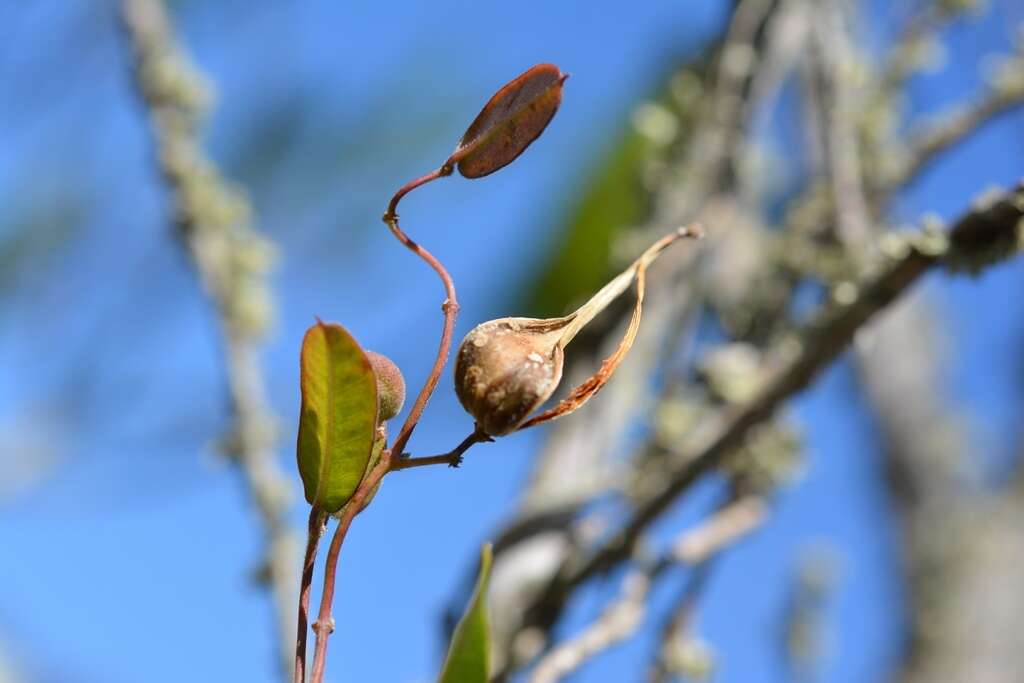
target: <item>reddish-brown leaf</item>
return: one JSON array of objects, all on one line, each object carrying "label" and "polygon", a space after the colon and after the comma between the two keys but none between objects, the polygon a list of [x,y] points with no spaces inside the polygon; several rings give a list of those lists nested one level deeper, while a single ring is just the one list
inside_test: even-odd
[{"label": "reddish-brown leaf", "polygon": [[501,88],[487,103],[469,127],[445,165],[449,168],[456,164],[460,174],[467,178],[478,178],[494,172],[515,160],[544,130],[556,112],[561,102],[562,86],[568,75],[552,64],[538,64]]}]

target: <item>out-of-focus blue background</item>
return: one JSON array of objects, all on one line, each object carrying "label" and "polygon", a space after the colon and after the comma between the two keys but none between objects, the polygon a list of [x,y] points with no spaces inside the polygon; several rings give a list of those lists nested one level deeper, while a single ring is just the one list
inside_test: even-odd
[{"label": "out-of-focus blue background", "polygon": [[[269,603],[249,579],[261,549],[256,527],[235,474],[212,446],[229,425],[215,320],[170,230],[167,193],[154,169],[150,136],[131,82],[129,56],[112,1],[0,1],[0,648],[32,682],[274,681]],[[449,178],[403,203],[405,228],[441,257],[458,279],[463,305],[459,335],[483,319],[512,313],[578,194],[639,99],[654,92],[665,72],[720,32],[726,2],[469,3],[265,2],[180,0],[171,4],[182,41],[219,91],[205,142],[227,176],[248,188],[260,231],[280,247],[273,281],[279,318],[264,355],[274,409],[282,418],[281,460],[293,472],[291,444],[298,404],[297,353],[302,334],[315,315],[343,322],[365,346],[390,354],[416,386],[433,356],[442,294],[433,274],[393,242],[378,217],[398,184],[439,164],[492,90],[533,63],[550,60],[571,73],[562,110],[543,138],[513,166],[477,182]],[[802,552],[824,541],[839,553],[838,583],[824,616],[828,645],[821,681],[876,681],[899,656],[903,607],[894,547],[898,540],[885,496],[877,441],[863,407],[852,397],[850,371],[841,362],[795,403],[810,446],[805,478],[783,494],[770,525],[726,558],[704,596],[698,626],[718,651],[721,681],[787,681],[778,641],[790,578]],[[329,670],[335,681],[429,681],[439,660],[437,617],[476,547],[509,511],[542,433],[525,433],[481,449],[460,470],[430,469],[393,477],[348,537],[341,565]],[[944,382],[957,404],[973,416],[971,441],[984,462],[1005,462],[1012,452],[1021,401],[1024,261],[1018,260],[972,280],[927,282],[949,324]],[[1005,115],[940,162],[898,203],[906,219],[930,210],[952,218],[986,185],[1012,183],[1024,169],[1024,116]],[[1024,5],[1001,0],[982,18],[953,29],[945,68],[911,83],[912,110],[930,113],[979,91],[985,57],[1009,50],[1012,31],[1024,18]],[[445,380],[411,445],[418,454],[445,451],[470,427]],[[655,641],[645,635],[583,668],[577,681],[633,680]],[[863,15],[874,45],[885,45],[902,5],[877,1]],[[301,527],[306,515],[297,495],[293,521]],[[581,604],[573,613],[578,621],[597,605]]]}]

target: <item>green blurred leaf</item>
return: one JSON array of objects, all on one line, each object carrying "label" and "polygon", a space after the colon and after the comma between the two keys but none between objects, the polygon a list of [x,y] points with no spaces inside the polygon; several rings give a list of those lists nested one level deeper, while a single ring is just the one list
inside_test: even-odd
[{"label": "green blurred leaf", "polygon": [[641,182],[641,169],[648,152],[648,142],[630,125],[588,185],[583,196],[566,225],[564,238],[540,276],[530,298],[529,311],[537,317],[550,317],[560,315],[601,286],[608,278],[610,263],[609,253],[614,237],[641,220],[645,216],[647,192]]},{"label": "green blurred leaf", "polygon": [[490,659],[491,637],[486,603],[492,556],[492,549],[490,543],[482,547],[479,573],[476,585],[468,605],[453,634],[448,654],[439,679],[439,683],[488,683],[490,676]]},{"label": "green blurred leaf", "polygon": [[300,382],[302,397],[297,449],[298,466],[304,486],[306,500],[312,505],[319,504],[326,512],[334,512],[341,508],[354,492],[363,477],[373,449],[377,425],[378,403],[376,381],[371,365],[364,352],[351,335],[341,325],[319,322],[308,330],[303,340],[300,364]]}]

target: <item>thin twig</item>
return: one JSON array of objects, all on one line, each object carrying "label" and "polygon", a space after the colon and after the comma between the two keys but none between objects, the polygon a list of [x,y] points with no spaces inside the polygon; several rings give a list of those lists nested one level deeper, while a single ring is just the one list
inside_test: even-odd
[{"label": "thin twig", "polygon": [[451,168],[443,166],[438,169],[408,183],[398,190],[391,200],[383,219],[398,240],[422,259],[438,274],[444,287],[446,298],[442,305],[444,316],[444,324],[437,354],[434,364],[392,446],[392,452],[402,454],[432,394],[436,387],[448,358],[457,315],[459,309],[453,280],[439,260],[403,232],[399,225],[397,210],[398,203],[407,193],[432,181],[451,174]]},{"label": "thin twig", "polygon": [[913,134],[906,160],[886,185],[895,188],[902,187],[911,182],[940,154],[968,137],[997,116],[1024,105],[1024,78],[1019,76],[1019,71],[1024,68],[1024,56],[1009,58],[1017,64],[1018,75],[1007,83],[991,87],[981,96],[970,103],[931,122],[923,125],[921,131]]},{"label": "thin twig", "polygon": [[[317,622],[312,626],[317,637],[311,679],[311,683],[321,683],[325,666],[328,637],[335,627],[331,612],[336,580],[337,563],[342,546],[352,521],[364,508],[385,475],[392,471],[415,467],[439,464],[446,464],[455,467],[463,454],[474,444],[492,441],[491,437],[478,428],[449,453],[436,456],[427,456],[419,458],[394,458],[392,449],[384,449],[378,462],[362,481],[342,512],[325,561],[324,584]],[[304,632],[300,630],[300,638],[304,638]],[[304,653],[304,640],[302,646]]]},{"label": "thin twig", "polygon": [[[744,114],[750,115],[744,104],[746,94],[759,65],[757,47],[764,37],[765,27],[779,5],[779,0],[741,0],[734,10],[715,69],[713,91],[685,163],[686,170],[697,172],[687,176],[687,186],[665,193],[664,201],[674,204],[678,201],[677,209],[689,211],[707,195],[719,189],[735,162],[738,143],[746,124]],[[684,222],[687,216],[678,214],[668,217],[673,222]],[[681,191],[686,195],[678,200],[673,197]]]},{"label": "thin twig", "polygon": [[823,90],[824,119],[826,124],[825,147],[828,173],[831,183],[837,230],[840,239],[847,248],[851,260],[855,260],[855,272],[859,272],[864,262],[872,256],[870,249],[871,227],[868,206],[864,191],[860,144],[857,134],[856,122],[860,116],[854,82],[854,57],[839,0],[826,0],[819,5],[814,29],[815,64],[822,72],[820,80]]},{"label": "thin twig", "polygon": [[[336,569],[341,548],[356,512],[349,513],[347,509],[339,522],[331,541],[325,563],[325,578],[320,607],[317,620],[313,625],[316,641],[313,666],[311,676],[311,683],[322,683],[325,668],[328,639],[329,635],[334,632],[335,623],[331,612],[336,581]],[[353,506],[349,510],[356,510]]]},{"label": "thin twig", "polygon": [[667,683],[673,671],[673,645],[681,640],[685,635],[697,602],[712,573],[712,568],[717,565],[712,557],[697,566],[675,601],[672,608],[660,629],[659,645],[655,654],[652,658],[653,662],[649,672],[649,683]]},{"label": "thin twig", "polygon": [[323,590],[317,620],[313,625],[316,640],[313,665],[310,683],[322,683],[326,660],[328,638],[334,629],[334,620],[332,614],[332,606],[336,581],[337,564],[341,548],[354,518],[364,509],[391,465],[391,451],[385,448],[376,464],[360,483],[352,497],[342,509],[338,524],[332,539],[325,562]]},{"label": "thin twig", "polygon": [[492,442],[492,438],[478,427],[454,449],[447,453],[431,456],[393,458],[390,468],[391,471],[441,464],[446,464],[450,467],[455,468],[461,464],[464,453],[475,444],[479,443]]},{"label": "thin twig", "polygon": [[576,636],[562,642],[538,663],[529,679],[530,683],[554,683],[568,676],[597,655],[633,635],[642,622],[646,612],[646,600],[653,581],[656,577],[656,571],[636,569],[629,572],[623,580],[620,597],[604,609],[599,617]]},{"label": "thin twig", "polygon": [[122,0],[122,24],[133,49],[135,85],[146,108],[156,146],[159,168],[174,197],[176,232],[217,312],[222,339],[227,386],[234,424],[228,450],[257,509],[267,547],[265,570],[274,599],[279,661],[284,681],[292,674],[293,652],[291,616],[295,603],[296,556],[300,545],[286,518],[291,492],[290,480],[280,471],[273,449],[273,422],[257,348],[271,311],[265,270],[271,245],[246,225],[247,201],[227,183],[200,148],[197,125],[205,111],[206,94],[202,77],[177,45],[167,14],[160,0]]},{"label": "thin twig", "polygon": [[311,508],[309,519],[307,543],[304,559],[300,584],[295,663],[293,683],[305,683],[305,676],[308,626],[308,613],[314,565],[319,543],[324,531],[327,517],[319,507],[315,505]]},{"label": "thin twig", "polygon": [[[443,304],[444,325],[435,362],[392,446],[384,450],[376,464],[360,483],[356,491],[343,509],[325,561],[324,586],[317,620],[313,627],[316,637],[311,683],[322,683],[325,668],[328,639],[334,628],[332,606],[336,580],[337,563],[344,540],[354,518],[365,508],[384,476],[395,467],[396,460],[392,454],[402,454],[438,382],[449,354],[458,308],[454,283],[447,271],[438,259],[406,235],[399,226],[397,208],[401,199],[414,189],[451,174],[452,168],[446,165],[408,183],[398,190],[392,198],[383,219],[398,240],[422,259],[439,275],[445,290],[446,298]],[[482,440],[477,430],[460,445],[463,452],[474,443]]]},{"label": "thin twig", "polygon": [[453,167],[449,166],[443,166],[409,182],[404,185],[396,191],[389,203],[388,207],[383,220],[390,224],[390,221],[397,218],[397,207],[403,197],[415,189],[435,180],[451,175],[453,171]]},{"label": "thin twig", "polygon": [[937,0],[926,0],[907,18],[889,49],[880,68],[879,84],[878,88],[882,97],[890,97],[913,73],[921,68],[924,42],[939,33],[947,23],[955,19],[965,11],[966,7],[957,7],[957,3],[944,2]]}]

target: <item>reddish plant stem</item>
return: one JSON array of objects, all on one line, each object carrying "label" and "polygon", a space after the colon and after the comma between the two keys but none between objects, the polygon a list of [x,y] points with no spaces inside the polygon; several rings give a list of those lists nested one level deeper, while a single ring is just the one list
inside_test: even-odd
[{"label": "reddish plant stem", "polygon": [[406,235],[399,226],[397,208],[399,202],[409,191],[452,173],[452,167],[446,164],[440,168],[408,183],[398,190],[391,200],[383,219],[398,240],[423,260],[438,274],[444,286],[446,299],[442,305],[444,316],[444,325],[435,362],[392,446],[391,450],[400,457],[428,402],[439,381],[449,353],[459,306],[453,281],[444,266],[432,254]]},{"label": "reddish plant stem", "polygon": [[[356,491],[343,509],[325,560],[324,586],[317,621],[313,624],[316,640],[310,683],[322,683],[325,668],[328,638],[334,627],[333,618],[331,613],[336,579],[337,563],[344,540],[355,516],[363,510],[382,479],[392,468],[392,454],[396,452],[400,456],[438,383],[450,350],[458,308],[458,304],[453,280],[438,259],[406,235],[399,226],[397,207],[402,198],[411,191],[428,183],[451,174],[454,166],[447,164],[402,186],[391,199],[383,219],[398,240],[423,260],[438,274],[444,287],[446,299],[442,305],[444,324],[435,362],[391,448],[383,451],[377,463],[358,486]],[[489,438],[476,432],[456,448],[463,452],[475,442]]]},{"label": "reddish plant stem", "polygon": [[[379,483],[389,471],[434,464],[449,464],[476,443],[493,441],[491,437],[478,428],[452,451],[442,456],[430,456],[421,458],[393,459],[391,450],[384,450],[378,462],[361,483],[345,507],[332,539],[325,562],[324,584],[318,616],[313,628],[316,635],[315,651],[310,683],[322,683],[325,666],[328,638],[334,628],[332,609],[338,560],[341,548],[354,517],[362,511]],[[305,624],[301,623],[306,613],[300,608],[300,642],[305,653]],[[304,583],[305,591],[299,598],[305,597],[305,603],[308,608],[308,585]],[[299,677],[294,683],[303,683]],[[313,570],[310,562],[310,575]]]},{"label": "reddish plant stem", "polygon": [[306,660],[309,604],[314,565],[319,543],[325,528],[326,514],[315,504],[311,509],[309,518],[307,542],[300,585],[295,662],[293,683],[304,683]]},{"label": "reddish plant stem", "polygon": [[389,203],[387,210],[384,216],[384,221],[390,223],[391,220],[397,218],[397,207],[402,198],[411,191],[434,180],[451,175],[454,167],[447,162],[441,167],[407,183],[397,190]]},{"label": "reddish plant stem", "polygon": [[322,683],[326,659],[328,637],[334,629],[334,621],[331,613],[336,579],[337,564],[341,548],[353,519],[363,510],[381,480],[389,470],[391,463],[391,451],[385,449],[377,463],[358,486],[356,491],[343,509],[326,557],[324,575],[324,585],[317,620],[312,626],[316,637],[315,651],[310,683]]},{"label": "reddish plant stem", "polygon": [[328,638],[334,629],[334,621],[330,611],[333,600],[337,562],[341,547],[354,515],[346,512],[339,521],[328,552],[325,568],[325,578],[323,592],[317,620],[313,625],[316,641],[311,678],[311,683],[322,683],[325,667]]},{"label": "reddish plant stem", "polygon": [[468,436],[454,449],[450,452],[438,455],[420,457],[394,458],[389,469],[393,471],[445,463],[451,467],[458,467],[461,463],[463,454],[475,444],[493,441],[491,437],[477,427],[475,431]]}]

